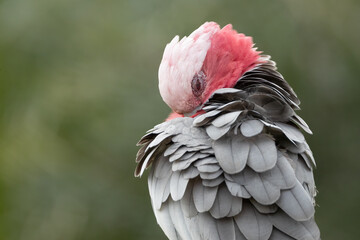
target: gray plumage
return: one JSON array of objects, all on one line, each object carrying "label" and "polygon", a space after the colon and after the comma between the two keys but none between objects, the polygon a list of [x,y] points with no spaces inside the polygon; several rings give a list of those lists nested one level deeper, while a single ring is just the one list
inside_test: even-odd
[{"label": "gray plumage", "polygon": [[200,179],[197,179],[194,184],[193,191],[193,200],[195,204],[196,209],[200,212],[205,212],[210,210],[215,200],[218,189],[218,187],[208,187],[203,185]]},{"label": "gray plumage", "polygon": [[231,174],[237,173],[243,170],[246,165],[247,161],[249,155],[250,145],[242,136],[235,136],[231,137],[225,137],[213,142],[213,147],[217,161],[224,171]]},{"label": "gray plumage", "polygon": [[241,128],[241,132],[243,136],[248,137],[252,137],[261,133],[264,127],[264,125],[261,121],[257,120],[249,120],[244,122],[243,122],[240,127]]},{"label": "gray plumage", "polygon": [[202,108],[204,113],[194,118],[184,117],[171,120],[158,125],[151,130],[139,141],[140,149],[137,155],[135,175],[140,176],[151,165],[148,181],[151,200],[156,219],[168,238],[189,240],[206,239],[222,240],[233,239],[279,240],[292,239],[320,240],[320,232],[314,220],[314,211],[316,190],[312,171],[316,164],[302,132],[312,133],[309,127],[295,112],[299,107],[300,102],[292,89],[276,70],[275,63],[267,56],[262,56],[262,62],[244,74],[233,88],[227,88],[216,90]]},{"label": "gray plumage", "polygon": [[252,205],[247,202],[244,202],[244,204],[242,212],[234,218],[239,228],[244,235],[247,239],[269,239],[273,227],[267,215],[262,214],[257,211]]}]

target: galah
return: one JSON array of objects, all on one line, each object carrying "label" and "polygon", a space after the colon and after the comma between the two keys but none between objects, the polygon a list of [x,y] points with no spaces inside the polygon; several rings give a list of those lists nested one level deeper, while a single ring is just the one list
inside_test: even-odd
[{"label": "galah", "polygon": [[138,143],[141,147],[137,154],[135,176],[141,176],[147,168],[151,166],[148,178],[148,184],[152,207],[159,225],[169,239],[197,240],[201,239],[218,240],[246,239],[250,240],[287,239],[320,240],[320,232],[314,220],[316,190],[313,175],[315,163],[312,153],[302,132],[312,133],[305,121],[294,111],[299,109],[300,101],[293,90],[277,70],[275,63],[256,49],[251,38],[233,30],[230,24],[221,29],[215,22],[206,22],[187,37],[181,39],[177,36],[166,46],[158,73],[160,94],[165,102],[173,111],[167,120],[151,129]]}]

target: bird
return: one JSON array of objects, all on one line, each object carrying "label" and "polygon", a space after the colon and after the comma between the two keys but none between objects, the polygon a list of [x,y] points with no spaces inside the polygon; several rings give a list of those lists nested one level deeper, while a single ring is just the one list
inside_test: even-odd
[{"label": "bird", "polygon": [[257,50],[251,37],[235,31],[230,23],[222,28],[216,22],[205,22],[188,36],[181,38],[177,35],[166,45],[158,71],[159,89],[162,98],[172,111],[168,118],[148,131],[138,142],[139,150],[136,156],[135,176],[140,177],[148,167],[148,187],[153,211],[158,223],[168,239],[199,240],[268,240],[296,239],[309,240],[320,240],[320,231],[314,219],[316,188],[313,174],[316,164],[312,152],[304,137],[304,133],[312,134],[308,125],[296,112],[299,108],[300,102],[293,89],[278,71],[276,64],[270,57]]}]

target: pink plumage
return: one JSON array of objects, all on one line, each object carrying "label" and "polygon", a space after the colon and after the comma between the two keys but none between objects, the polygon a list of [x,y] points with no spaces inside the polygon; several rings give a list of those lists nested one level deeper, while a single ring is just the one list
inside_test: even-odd
[{"label": "pink plumage", "polygon": [[211,45],[207,53],[202,69],[207,76],[211,86],[204,93],[206,100],[216,89],[233,87],[244,72],[252,68],[258,61],[260,52],[258,52],[253,47],[253,43],[252,38],[239,33],[232,29],[232,25],[228,24],[222,29],[216,32],[211,39]]},{"label": "pink plumage", "polygon": [[[180,40],[176,37],[167,45],[164,54],[159,70],[159,88],[164,101],[169,105],[176,114],[171,115],[168,119],[172,119],[181,116],[194,116],[198,110],[202,105],[211,95],[216,89],[233,87],[242,74],[253,67],[259,62],[259,54],[253,46],[252,38],[236,32],[230,24],[221,29],[215,22],[206,22],[187,37]],[[200,80],[204,87],[198,95],[193,95],[192,82],[199,74],[205,78]]]}]

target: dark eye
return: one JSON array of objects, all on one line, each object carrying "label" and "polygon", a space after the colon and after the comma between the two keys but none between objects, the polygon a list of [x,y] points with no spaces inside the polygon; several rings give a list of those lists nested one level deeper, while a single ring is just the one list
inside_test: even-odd
[{"label": "dark eye", "polygon": [[199,73],[195,74],[192,80],[191,85],[193,94],[197,97],[201,95],[205,88],[206,84],[206,78],[205,74],[201,71]]}]

